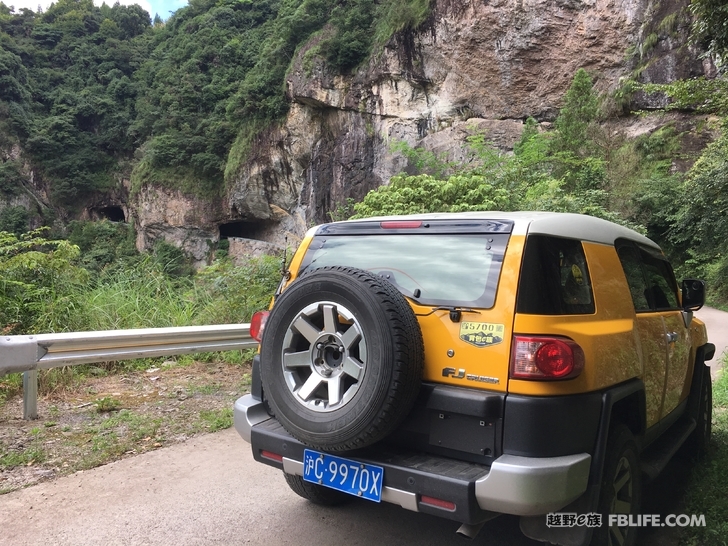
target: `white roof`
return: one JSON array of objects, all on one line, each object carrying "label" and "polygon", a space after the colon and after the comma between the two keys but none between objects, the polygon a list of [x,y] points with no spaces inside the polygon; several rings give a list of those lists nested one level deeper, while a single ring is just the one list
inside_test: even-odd
[{"label": "white roof", "polygon": [[529,211],[511,212],[489,211],[478,211],[474,212],[448,213],[434,213],[407,215],[373,217],[346,221],[351,222],[395,220],[403,219],[428,221],[435,220],[461,219],[484,220],[509,220],[514,222],[513,234],[543,234],[613,245],[616,239],[625,238],[647,246],[659,249],[658,245],[651,240],[635,231],[620,225],[598,218],[586,215],[567,213]]}]

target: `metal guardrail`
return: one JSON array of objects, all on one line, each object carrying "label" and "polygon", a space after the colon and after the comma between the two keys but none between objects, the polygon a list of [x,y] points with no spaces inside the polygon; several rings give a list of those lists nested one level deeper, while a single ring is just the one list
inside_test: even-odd
[{"label": "metal guardrail", "polygon": [[23,372],[24,400],[24,419],[37,419],[37,370],[86,363],[94,363],[205,352],[236,350],[257,347],[257,342],[250,338],[250,324],[220,325],[63,333],[0,337],[0,377],[10,373]]}]

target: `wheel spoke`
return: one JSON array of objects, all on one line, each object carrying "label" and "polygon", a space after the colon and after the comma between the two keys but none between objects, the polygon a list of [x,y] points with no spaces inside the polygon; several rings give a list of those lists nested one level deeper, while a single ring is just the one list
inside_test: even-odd
[{"label": "wheel spoke", "polygon": [[[624,544],[625,538],[621,531],[621,529],[615,525],[610,528],[610,534],[611,534],[609,542],[611,544],[616,544],[620,545],[620,546]],[[612,540],[612,535],[615,540]]]},{"label": "wheel spoke", "polygon": [[351,325],[345,333],[340,337],[346,350],[351,350],[353,346],[357,344],[361,338],[361,333],[356,323]]},{"label": "wheel spoke", "polygon": [[336,309],[333,305],[325,305],[321,307],[324,320],[324,325],[323,332],[334,334],[338,331],[338,313]]},{"label": "wheel spoke", "polygon": [[288,353],[284,353],[283,358],[285,368],[302,367],[307,367],[311,366],[311,357],[309,351],[300,351],[302,352]]},{"label": "wheel spoke", "polygon": [[319,337],[321,333],[315,326],[310,323],[305,315],[299,315],[292,325],[295,330],[302,335],[312,344],[316,342]]},{"label": "wheel spoke", "polygon": [[298,396],[305,401],[307,401],[310,399],[314,392],[324,380],[317,373],[312,373],[309,377],[297,392]]},{"label": "wheel spoke", "polygon": [[620,492],[624,487],[631,479],[631,475],[629,471],[626,471],[614,484],[615,493]]},{"label": "wheel spoke", "polygon": [[618,514],[630,514],[632,506],[630,502],[615,499],[613,506],[613,513]]},{"label": "wheel spoke", "polygon": [[327,380],[329,397],[328,401],[330,406],[334,405],[339,403],[341,399],[341,391],[342,377],[338,376]]},{"label": "wheel spoke", "polygon": [[280,360],[287,387],[297,403],[311,411],[319,413],[333,412],[349,403],[361,386],[367,364],[367,344],[364,331],[351,310],[341,303],[320,299],[298,309],[285,333]]},{"label": "wheel spoke", "polygon": [[362,365],[352,358],[348,356],[343,363],[342,368],[343,373],[344,373],[356,380],[360,378],[362,370]]}]

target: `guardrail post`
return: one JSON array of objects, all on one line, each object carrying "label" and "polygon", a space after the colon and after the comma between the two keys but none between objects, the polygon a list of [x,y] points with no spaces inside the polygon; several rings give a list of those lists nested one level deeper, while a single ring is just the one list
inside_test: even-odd
[{"label": "guardrail post", "polygon": [[37,404],[38,373],[38,371],[34,369],[23,373],[24,420],[38,419]]}]

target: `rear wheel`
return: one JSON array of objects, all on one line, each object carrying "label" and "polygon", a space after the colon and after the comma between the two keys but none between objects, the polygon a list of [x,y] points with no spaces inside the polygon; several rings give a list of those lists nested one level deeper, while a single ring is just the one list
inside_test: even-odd
[{"label": "rear wheel", "polygon": [[264,391],[275,417],[290,434],[306,445],[326,451],[341,451],[361,448],[379,441],[395,429],[408,414],[419,392],[424,358],[424,346],[420,329],[412,309],[400,292],[386,280],[366,271],[344,267],[326,267],[302,275],[277,300],[268,318],[261,346],[261,375]]},{"label": "rear wheel", "polygon": [[[636,443],[629,428],[621,424],[614,427],[609,436],[600,493],[599,511],[602,515],[602,526],[595,530],[593,544],[597,546],[631,546],[635,544],[637,528],[627,525],[629,516],[638,515],[641,503],[641,472]],[[610,514],[615,522],[610,526]]]},{"label": "rear wheel", "polygon": [[344,493],[316,484],[304,481],[301,476],[284,473],[285,480],[290,488],[298,495],[318,505],[329,506],[337,506],[345,503],[350,500],[350,496]]}]

